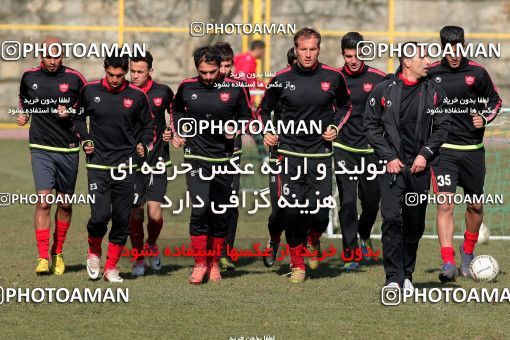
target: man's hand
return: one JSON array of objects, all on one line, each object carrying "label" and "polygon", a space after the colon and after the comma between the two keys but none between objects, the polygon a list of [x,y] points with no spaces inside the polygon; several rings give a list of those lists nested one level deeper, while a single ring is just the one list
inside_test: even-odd
[{"label": "man's hand", "polygon": [[57,110],[58,116],[61,118],[65,118],[69,117],[69,113],[64,105],[58,105]]},{"label": "man's hand", "polygon": [[386,164],[386,169],[388,173],[392,174],[396,174],[400,173],[402,167],[403,169],[404,165],[398,158],[391,161]]},{"label": "man's hand", "polygon": [[483,117],[479,115],[477,115],[472,117],[474,127],[478,129],[478,128],[482,128],[484,126],[484,122],[485,122]]},{"label": "man's hand", "polygon": [[86,155],[89,155],[93,153],[94,151],[94,146],[92,142],[88,141],[84,143],[83,148],[84,151]]},{"label": "man's hand", "polygon": [[26,125],[29,119],[29,116],[26,114],[22,113],[17,116],[16,121],[18,126],[22,126]]},{"label": "man's hand", "polygon": [[274,135],[270,133],[266,133],[264,136],[264,144],[266,147],[270,147],[275,146],[278,142],[278,135]]},{"label": "man's hand", "polygon": [[184,146],[185,144],[185,138],[182,137],[178,135],[175,135],[172,140],[172,146],[176,148],[180,148]]},{"label": "man's hand", "polygon": [[337,130],[331,127],[328,127],[324,133],[322,134],[322,138],[327,141],[332,141],[336,138],[337,134]]},{"label": "man's hand", "polygon": [[427,164],[426,158],[421,155],[418,155],[415,159],[412,166],[410,170],[411,173],[418,173],[424,170]]},{"label": "man's hand", "polygon": [[145,149],[141,143],[138,143],[136,147],[136,151],[138,155],[139,156],[143,158],[145,155]]},{"label": "man's hand", "polygon": [[173,134],[170,128],[168,126],[163,133],[162,138],[164,142],[168,142],[172,140],[173,136]]}]

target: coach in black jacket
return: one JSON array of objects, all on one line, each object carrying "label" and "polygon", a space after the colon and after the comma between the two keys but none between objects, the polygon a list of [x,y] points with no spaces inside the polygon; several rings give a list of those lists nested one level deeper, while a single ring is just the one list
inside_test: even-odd
[{"label": "coach in black jacket", "polygon": [[[446,113],[442,113],[442,104],[445,93],[435,83],[427,79],[427,69],[430,65],[429,58],[418,53],[411,58],[400,58],[400,67],[394,75],[390,75],[374,89],[367,103],[364,120],[368,140],[379,159],[387,161],[385,174],[379,176],[379,184],[381,193],[382,239],[386,285],[413,289],[412,280],[419,240],[423,234],[425,224],[426,200],[419,200],[419,195],[428,194],[430,182],[430,164],[435,158],[442,143],[446,141],[450,127],[449,118]],[[403,45],[410,55],[416,43],[411,42]]]}]

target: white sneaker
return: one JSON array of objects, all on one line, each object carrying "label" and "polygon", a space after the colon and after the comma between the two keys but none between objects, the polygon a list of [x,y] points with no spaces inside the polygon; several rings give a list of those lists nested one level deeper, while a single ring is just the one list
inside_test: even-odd
[{"label": "white sneaker", "polygon": [[384,286],[384,288],[399,288],[400,290],[400,285],[396,282],[390,282],[390,283]]},{"label": "white sneaker", "polygon": [[87,272],[90,279],[94,280],[98,279],[100,271],[100,259],[101,258],[96,255],[92,254],[88,254],[87,261]]},{"label": "white sneaker", "polygon": [[146,268],[145,261],[143,260],[139,260],[138,262],[137,260],[133,266],[132,273],[133,276],[143,276],[145,273],[145,266]]},{"label": "white sneaker", "polygon": [[155,271],[159,271],[162,267],[162,265],[161,256],[158,248],[157,245],[152,245],[154,246],[148,246],[150,251],[154,253],[155,255],[157,252],[157,256],[150,256],[149,259],[151,269]]},{"label": "white sneaker", "polygon": [[409,279],[406,278],[404,282],[403,287],[404,291],[409,291],[411,294],[414,293],[414,287],[412,283]]},{"label": "white sneaker", "polygon": [[118,269],[109,269],[111,270],[106,270],[103,277],[105,281],[117,283],[122,283],[123,281],[123,279],[119,276],[119,272]]}]

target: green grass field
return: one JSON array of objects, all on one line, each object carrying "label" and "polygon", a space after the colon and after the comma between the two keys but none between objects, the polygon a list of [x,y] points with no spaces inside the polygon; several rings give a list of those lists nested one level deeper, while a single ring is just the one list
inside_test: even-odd
[{"label": "green grass field", "polygon": [[[290,285],[282,275],[288,270],[288,259],[267,270],[259,258],[246,258],[239,260],[236,272],[224,275],[222,283],[193,286],[187,283],[192,263],[190,259],[176,258],[164,258],[164,267],[160,273],[136,279],[130,278],[130,262],[124,258],[119,266],[126,279],[122,285],[129,288],[129,303],[81,304],[77,303],[7,304],[0,305],[0,324],[3,338],[123,338],[220,339],[273,336],[277,339],[334,338],[459,338],[501,339],[510,337],[509,315],[510,304],[444,303],[407,303],[394,308],[381,305],[380,290],[385,279],[382,265],[365,266],[360,272],[347,274],[341,272],[339,257],[323,263],[303,285]],[[37,277],[34,272],[36,255],[35,238],[33,228],[33,205],[0,207],[2,235],[0,239],[0,287],[108,287],[113,285],[102,281],[93,282],[88,280],[84,264],[87,244],[85,227],[89,213],[89,206],[75,206],[73,220],[64,249],[67,271],[63,276]],[[27,141],[1,141],[0,156],[3,165],[0,170],[1,192],[18,193],[33,193],[33,185]],[[438,240],[422,240],[414,280],[417,288],[439,287],[438,276],[440,261]],[[466,288],[477,287],[510,287],[508,241],[491,241],[486,245],[479,245],[477,253],[490,254],[498,260],[502,271],[498,282],[484,284],[462,279],[449,286]],[[237,246],[243,248],[251,247],[255,242],[265,242],[267,211],[253,217],[241,212]],[[179,216],[172,216],[165,210],[165,225],[161,236],[160,247],[188,242],[187,211]],[[184,181],[180,179],[175,183],[169,184],[168,192],[172,198],[184,193]],[[86,179],[83,161],[80,166],[78,193],[85,193]],[[340,247],[340,240],[333,240],[334,245]],[[330,240],[325,240],[322,245],[328,245]]]}]

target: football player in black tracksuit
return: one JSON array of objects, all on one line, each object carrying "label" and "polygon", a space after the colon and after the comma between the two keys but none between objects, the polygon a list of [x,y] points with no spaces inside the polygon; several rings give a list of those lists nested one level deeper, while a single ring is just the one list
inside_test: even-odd
[{"label": "football player in black tracksuit", "polygon": [[[23,113],[18,115],[17,122],[19,126],[24,126],[31,117],[29,136],[29,144],[34,181],[37,194],[42,195],[51,195],[54,188],[58,196],[74,194],[79,162],[79,143],[72,131],[72,109],[85,82],[84,78],[78,71],[62,65],[62,57],[54,57],[48,56],[41,58],[41,66],[25,71],[22,77],[19,96],[20,104]],[[50,220],[51,206],[45,201],[36,203],[35,222],[35,231],[38,250],[38,256],[36,274],[47,274],[51,272],[57,275],[62,275],[66,269],[62,253],[62,249],[71,221],[72,207],[70,203],[57,203],[58,207],[55,213],[55,221],[54,242],[51,250],[52,258],[51,269],[49,265]],[[48,48],[52,43],[60,43],[59,39],[49,38],[45,40]],[[56,53],[58,48],[54,47],[52,52]]]},{"label": "football player in black tracksuit", "polygon": [[[464,188],[464,195],[483,195],[485,172],[485,152],[483,141],[485,126],[494,120],[499,113],[502,103],[495,86],[486,70],[479,64],[461,56],[447,56],[432,66],[429,72],[434,81],[444,89],[448,98],[447,110],[452,111],[451,119],[452,128],[447,141],[441,146],[438,163],[433,167],[432,178],[434,192],[445,195],[453,195],[458,185]],[[438,204],[437,226],[443,264],[439,278],[443,283],[454,280],[458,273],[455,261],[455,254],[453,246],[454,224],[453,212],[455,207],[452,201]],[[461,272],[464,277],[469,277],[469,265],[474,257],[473,252],[476,243],[483,216],[483,203],[472,202],[467,204],[465,213],[466,229],[464,235],[464,241],[460,248],[462,260]],[[441,45],[451,44],[455,52],[458,44],[464,44],[464,32],[462,28],[457,26],[446,26],[440,31]]]},{"label": "football player in black tracksuit", "polygon": [[[234,138],[237,131],[220,131],[208,129],[207,131],[190,131],[189,128],[193,125],[192,120],[198,126],[200,121],[221,122],[232,120],[252,120],[252,113],[246,88],[236,80],[220,75],[221,55],[217,48],[207,46],[196,49],[194,53],[194,60],[199,76],[185,80],[180,84],[171,107],[171,113],[174,133],[172,143],[173,147],[184,147],[184,160],[192,166],[192,170],[186,174],[187,186],[193,205],[190,220],[191,245],[194,253],[195,265],[189,280],[192,284],[201,284],[207,274],[209,281],[221,281],[217,252],[222,250],[226,234],[226,214],[216,210],[221,210],[221,205],[228,203],[232,194],[233,175],[216,173],[210,181],[201,177],[210,177],[215,165],[224,166],[230,162],[234,151]],[[208,249],[216,253],[209,260],[205,254]],[[205,203],[200,207],[194,207],[201,202]],[[164,134],[167,140],[170,132]]]},{"label": "football player in black tracksuit", "polygon": [[[386,285],[395,289],[402,287],[412,289],[412,275],[414,271],[419,241],[424,231],[427,202],[417,201],[417,195],[428,193],[430,182],[430,173],[429,166],[436,156],[440,146],[446,140],[450,126],[448,115],[440,111],[445,93],[436,83],[427,79],[427,68],[430,64],[427,56],[416,55],[412,58],[401,58],[400,66],[395,75],[390,75],[372,91],[367,102],[364,123],[368,139],[379,159],[387,161],[385,174],[378,176],[381,196],[381,213],[383,218],[382,231],[382,242]],[[414,41],[403,45],[409,50]],[[436,114],[433,108],[439,108]]]},{"label": "football player in black tracksuit", "polygon": [[[351,172],[355,167],[362,167],[361,161],[366,166],[371,163],[380,166],[373,150],[366,138],[366,132],[363,127],[363,118],[367,100],[373,88],[383,80],[385,75],[382,71],[368,66],[357,58],[357,44],[365,39],[358,32],[349,32],[341,39],[341,49],[345,64],[341,70],[346,79],[349,90],[352,107],[352,112],[333,144],[335,153],[335,166],[337,170],[340,165]],[[358,234],[360,235],[362,252],[363,256],[369,253],[367,247],[372,248],[370,237],[372,228],[376,218],[379,206],[379,191],[377,179],[366,179],[370,176],[366,173],[356,175],[346,174],[336,174],[336,181],[338,189],[340,206],[339,213],[339,219],[342,235],[343,248],[348,257],[358,246]],[[359,263],[353,261],[344,263],[343,270],[354,270],[359,267]],[[359,197],[362,209],[359,219],[357,209],[357,197]]]},{"label": "football player in black tracksuit", "polygon": [[[235,270],[235,266],[231,260],[227,255],[227,245],[231,250],[234,246],[235,237],[238,223],[239,213],[238,207],[236,207],[227,209],[226,225],[227,229],[225,240],[225,246],[223,247],[221,256],[219,260],[220,271]],[[229,43],[219,42],[213,46],[219,49],[221,56],[220,75],[232,78],[231,73],[233,65],[234,53]],[[235,161],[238,167],[241,163],[242,149],[242,134],[236,134],[234,141],[234,147],[233,158],[239,158]],[[236,191],[236,195],[239,195],[240,183],[240,174],[234,174],[233,179],[232,191]],[[250,94],[248,88],[245,82],[239,81],[246,86],[248,97]]]},{"label": "football player in black tracksuit", "polygon": [[[281,132],[278,136],[267,132],[264,138],[265,146],[274,146],[278,144],[278,153],[284,163],[281,178],[283,196],[293,207],[284,207],[286,240],[289,245],[292,268],[289,281],[293,283],[302,283],[306,277],[303,255],[303,245],[308,234],[308,250],[314,253],[318,251],[320,237],[327,227],[329,220],[329,208],[319,206],[318,201],[322,205],[327,197],[331,198],[332,188],[332,144],[341,126],[341,119],[350,108],[348,89],[344,78],[340,71],[318,62],[320,46],[320,35],[317,31],[305,27],[294,35],[295,50],[299,60],[293,65],[278,72],[269,84],[258,110],[264,125],[271,119],[271,113],[280,100],[283,107],[282,123],[287,124],[291,123],[306,122],[309,130],[312,121],[321,124],[322,134],[310,131]],[[318,267],[318,258],[310,258],[309,264],[311,269]],[[301,209],[295,206],[296,201],[307,208]]]},{"label": "football player in black tracksuit", "polygon": [[[130,221],[131,232],[130,236],[132,247],[140,252],[145,248],[155,255],[149,258],[151,270],[161,270],[161,256],[156,242],[163,225],[163,217],[161,203],[165,202],[164,198],[167,190],[167,174],[166,167],[171,165],[169,147],[168,143],[162,140],[162,136],[167,127],[165,112],[169,112],[171,103],[174,95],[171,89],[166,85],[153,81],[151,76],[153,72],[152,64],[153,58],[150,52],[146,51],[146,57],[134,57],[130,59],[130,75],[132,84],[138,87],[147,95],[156,128],[156,140],[152,151],[144,162],[154,171],[149,174],[143,174],[141,169],[137,169],[135,189],[135,196]],[[132,275],[141,276],[145,274],[145,262],[143,256],[139,256],[133,266]],[[143,227],[144,217],[144,206],[146,202],[148,219],[147,227],[148,237],[144,246],[144,231]],[[160,168],[156,166],[159,161],[165,164]]]},{"label": "football player in black tracksuit", "polygon": [[[284,230],[284,215],[282,210],[278,205],[278,201],[281,191],[281,177],[275,174],[269,174],[269,184],[271,207],[271,213],[268,219],[268,228],[270,237],[265,250],[271,255],[263,257],[263,262],[266,267],[272,267],[276,261],[277,253],[281,239],[281,235]],[[276,145],[269,148],[269,165],[274,172],[280,169],[281,164],[278,158],[277,149]],[[273,113],[273,117],[272,121],[275,123],[279,120],[281,120],[283,108],[281,101],[276,105]],[[288,67],[292,65],[298,60],[293,47],[287,53]]]},{"label": "football player in black tracksuit", "polygon": [[[135,169],[144,157],[148,156],[152,149],[156,133],[147,97],[143,91],[125,80],[125,75],[128,70],[128,59],[123,57],[107,57],[104,62],[105,78],[85,85],[81,92],[77,105],[78,113],[74,122],[74,128],[78,136],[83,142],[83,148],[87,156],[87,162],[89,193],[95,196],[95,202],[91,204],[91,217],[87,225],[89,245],[87,263],[87,271],[91,279],[95,279],[99,276],[102,239],[107,231],[107,224],[111,218],[112,224],[109,236],[108,250],[104,273],[105,280],[113,282],[122,282],[117,269],[117,264],[130,231],[129,220],[134,197]],[[86,117],[89,117],[89,130],[86,124]],[[125,167],[118,167],[124,163]]]}]

